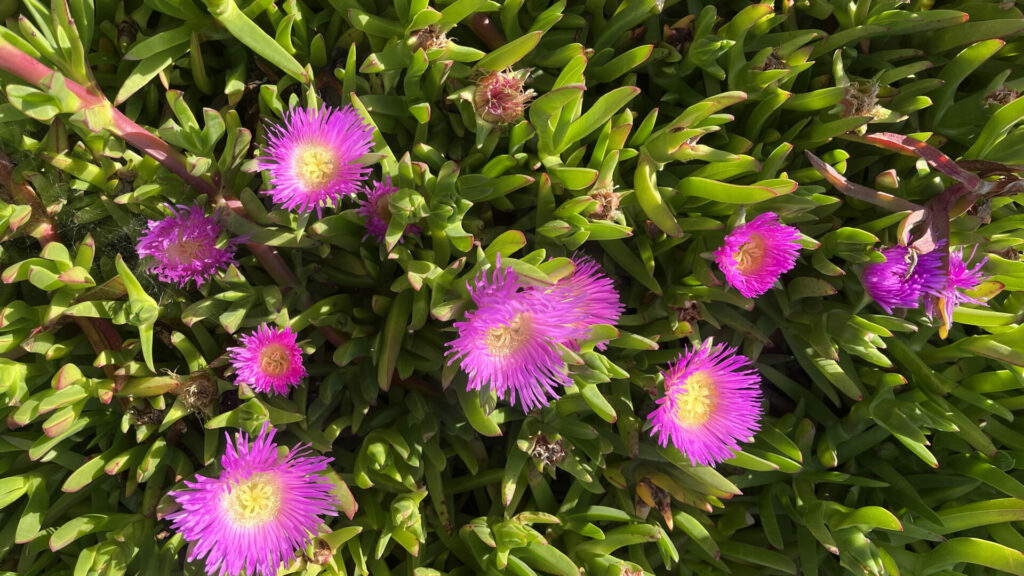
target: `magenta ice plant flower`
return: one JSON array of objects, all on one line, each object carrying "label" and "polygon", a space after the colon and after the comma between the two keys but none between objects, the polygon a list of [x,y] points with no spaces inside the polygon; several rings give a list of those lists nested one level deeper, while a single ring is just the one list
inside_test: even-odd
[{"label": "magenta ice plant flower", "polygon": [[373,130],[351,106],[340,109],[324,106],[316,109],[294,108],[285,113],[282,124],[270,126],[267,131],[267,144],[263,150],[264,156],[256,158],[258,169],[269,171],[271,189],[267,192],[275,203],[286,209],[306,213],[316,210],[319,216],[323,207],[335,205],[344,197],[355,195],[362,181],[370,174],[370,168],[358,162],[371,148]]},{"label": "magenta ice plant flower", "polygon": [[714,252],[718,266],[723,273],[729,285],[737,289],[745,298],[756,298],[769,290],[782,275],[792,269],[799,254],[801,233],[796,228],[779,223],[777,214],[767,212],[736,228],[726,235],[723,245]]},{"label": "magenta ice plant flower", "polygon": [[186,489],[168,493],[182,508],[168,516],[173,528],[192,544],[188,554],[189,561],[205,557],[205,572],[210,575],[233,576],[240,574],[274,576],[283,562],[287,565],[317,532],[323,516],[336,516],[336,500],[332,493],[334,484],[323,474],[332,458],[308,455],[308,448],[299,445],[283,453],[274,441],[275,430],[265,424],[252,442],[247,434],[237,433],[233,441],[228,435],[228,446],[220,461],[222,470],[219,477],[196,476],[195,481],[185,481]]},{"label": "magenta ice plant flower", "polygon": [[523,286],[512,268],[500,268],[500,261],[491,273],[481,273],[469,287],[470,294],[477,308],[466,313],[464,320],[454,324],[459,336],[448,344],[447,356],[449,364],[457,362],[468,376],[467,390],[492,388],[499,398],[506,399],[513,405],[520,404],[524,411],[549,405],[549,398],[558,398],[557,388],[571,383],[557,345],[570,341],[579,331],[570,322],[573,318],[572,311],[566,303],[535,289]]},{"label": "magenta ice plant flower", "polygon": [[[552,287],[546,290],[548,296],[564,303],[573,315],[568,321],[578,331],[573,339],[584,339],[588,336],[592,327],[598,324],[616,324],[624,309],[611,279],[601,271],[600,266],[589,257],[576,255],[572,259],[575,268],[572,274],[560,280]],[[574,341],[565,344],[575,345]]]},{"label": "magenta ice plant flower", "polygon": [[[981,271],[988,258],[984,258],[972,268],[967,263],[974,258],[977,249],[976,246],[970,257],[965,261],[962,248],[951,250],[949,258],[949,264],[943,288],[936,294],[936,298],[929,298],[926,302],[926,313],[930,316],[935,316],[937,312],[941,312],[944,325],[948,326],[952,321],[952,316],[956,307],[963,303],[984,304],[982,300],[968,296],[962,291],[975,289],[985,278]],[[941,297],[941,310],[938,306]]]},{"label": "magenta ice plant flower", "polygon": [[280,395],[287,394],[290,388],[296,387],[307,374],[302,359],[302,353],[296,342],[297,335],[288,326],[280,329],[269,327],[265,322],[252,333],[243,335],[239,339],[241,346],[229,348],[230,361],[236,372],[236,382],[247,384],[256,392]]},{"label": "magenta ice plant flower", "polygon": [[886,262],[872,262],[866,265],[861,280],[867,294],[879,304],[888,314],[895,308],[918,308],[923,294],[940,294],[945,283],[940,256],[936,251],[921,255],[906,246],[897,245],[881,250],[882,255],[886,258]]},{"label": "magenta ice plant flower", "polygon": [[653,424],[651,433],[663,447],[671,443],[696,465],[711,465],[731,458],[739,447],[738,442],[750,439],[759,429],[761,391],[759,387],[760,378],[748,359],[724,344],[712,345],[710,341],[706,341],[697,348],[688,348],[664,373],[665,395],[657,400],[657,408],[647,417]]},{"label": "magenta ice plant flower", "polygon": [[136,250],[140,257],[151,257],[155,262],[148,268],[157,274],[161,281],[174,283],[183,288],[192,280],[198,286],[235,263],[234,256],[238,239],[224,240],[220,239],[221,229],[216,215],[207,216],[200,206],[177,205],[169,208],[172,214],[160,221],[148,221],[148,228],[138,240]]},{"label": "magenta ice plant flower", "polygon": [[[372,187],[365,189],[366,199],[358,201],[360,205],[358,212],[364,219],[367,234],[364,238],[370,236],[376,237],[379,242],[383,243],[392,217],[390,209],[389,198],[399,189],[392,185],[389,175],[382,181],[375,182]],[[417,234],[421,231],[418,226],[412,225],[407,225],[403,234]]]}]

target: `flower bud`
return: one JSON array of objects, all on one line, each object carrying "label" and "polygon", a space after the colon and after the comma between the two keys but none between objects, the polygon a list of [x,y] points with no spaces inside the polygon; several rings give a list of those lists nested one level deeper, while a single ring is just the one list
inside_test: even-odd
[{"label": "flower bud", "polygon": [[474,99],[474,106],[479,116],[486,122],[507,124],[515,122],[522,118],[527,104],[535,94],[533,90],[524,90],[525,77],[528,71],[510,72],[501,72],[495,71],[486,75],[478,81]]}]

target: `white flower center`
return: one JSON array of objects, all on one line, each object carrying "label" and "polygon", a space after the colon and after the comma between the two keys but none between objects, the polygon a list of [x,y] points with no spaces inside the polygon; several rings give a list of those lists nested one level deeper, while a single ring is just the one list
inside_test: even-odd
[{"label": "white flower center", "polygon": [[225,492],[222,497],[222,504],[225,511],[234,525],[248,528],[262,525],[274,519],[277,515],[282,503],[280,486],[273,474],[263,473],[257,473],[238,484],[231,486],[229,492]]}]

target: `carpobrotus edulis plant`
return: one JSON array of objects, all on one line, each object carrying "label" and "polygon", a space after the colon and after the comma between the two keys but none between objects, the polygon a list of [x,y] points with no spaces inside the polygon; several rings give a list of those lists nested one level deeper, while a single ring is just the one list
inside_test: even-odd
[{"label": "carpobrotus edulis plant", "polygon": [[190,542],[189,559],[204,558],[206,574],[228,576],[243,574],[274,576],[282,564],[287,565],[318,531],[323,517],[336,515],[333,483],[322,474],[332,459],[308,454],[308,449],[300,446],[292,448],[282,455],[273,439],[277,431],[265,424],[254,439],[239,431],[233,439],[229,436],[227,449],[220,460],[222,471],[216,478],[199,475],[194,481],[185,481],[186,489],[169,493],[181,505],[181,510],[168,515],[174,529]]}]

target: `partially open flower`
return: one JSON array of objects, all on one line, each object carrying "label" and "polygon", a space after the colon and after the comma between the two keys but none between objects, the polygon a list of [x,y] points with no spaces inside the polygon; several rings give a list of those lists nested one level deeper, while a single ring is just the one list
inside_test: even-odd
[{"label": "partially open flower", "polygon": [[168,516],[176,531],[193,544],[189,549],[188,560],[205,557],[205,572],[210,575],[231,576],[242,574],[275,575],[282,563],[289,563],[298,551],[303,550],[322,521],[321,516],[336,516],[333,483],[320,473],[326,470],[331,458],[307,455],[307,448],[296,446],[282,456],[273,440],[276,431],[265,424],[251,444],[248,435],[240,433],[228,438],[228,447],[221,459],[222,471],[218,479],[199,475],[194,482],[185,481],[187,489],[168,493],[183,509]]},{"label": "partially open flower", "polygon": [[873,262],[866,265],[861,280],[867,294],[877,302],[888,314],[895,308],[918,308],[923,294],[939,294],[945,284],[945,276],[942,271],[941,260],[936,252],[920,255],[905,246],[893,246],[880,251],[886,258],[886,262]]},{"label": "partially open flower", "polygon": [[239,337],[242,346],[229,348],[231,362],[236,371],[236,381],[250,385],[257,392],[281,395],[287,394],[290,388],[297,386],[307,374],[302,361],[302,353],[296,342],[296,334],[288,327],[281,329],[271,329],[267,324],[263,324],[253,333]]},{"label": "partially open flower", "polygon": [[[392,217],[389,201],[390,197],[399,189],[393,186],[389,175],[382,181],[375,182],[373,186],[364,190],[367,199],[359,201],[360,206],[357,212],[364,218],[367,235],[375,237],[379,242],[383,243]],[[403,235],[410,234],[417,234],[421,231],[418,226],[412,225],[407,225]]]},{"label": "partially open flower", "polygon": [[752,437],[759,428],[761,392],[759,388],[760,378],[747,358],[737,353],[736,349],[721,344],[713,346],[706,340],[699,348],[686,350],[663,374],[665,379],[665,395],[657,401],[658,407],[648,416],[653,425],[651,435],[656,435],[660,446],[667,446],[670,442],[696,465],[712,465],[732,457],[739,448],[738,442]]},{"label": "partially open flower", "polygon": [[767,212],[736,228],[726,236],[723,244],[714,254],[718,265],[730,285],[738,290],[744,297],[754,298],[763,294],[775,284],[782,275],[793,268],[800,249],[801,234],[796,228],[779,223],[777,214]]},{"label": "partially open flower", "polygon": [[956,307],[963,303],[983,304],[983,301],[968,296],[962,291],[975,289],[984,279],[981,269],[987,261],[987,257],[978,262],[973,268],[968,266],[967,261],[974,259],[974,253],[965,261],[961,247],[950,251],[945,285],[935,297],[926,299],[926,312],[930,317],[940,313],[945,327],[951,324],[953,313]]},{"label": "partially open flower", "polygon": [[221,229],[216,216],[207,216],[201,207],[179,205],[170,208],[171,216],[158,221],[149,221],[148,229],[138,240],[136,250],[140,257],[152,257],[155,261],[149,269],[157,274],[161,281],[174,283],[184,288],[191,280],[200,285],[235,262],[234,256],[238,239],[224,240],[220,238]]},{"label": "partially open flower", "polygon": [[352,107],[337,109],[325,106],[318,109],[295,108],[285,112],[283,124],[270,126],[267,131],[267,144],[264,149],[265,155],[257,158],[258,169],[269,171],[272,189],[267,192],[275,203],[286,209],[307,213],[316,210],[319,216],[323,207],[335,205],[344,197],[355,195],[361,182],[370,174],[370,168],[358,162],[371,148],[373,130]]},{"label": "partially open flower", "polygon": [[484,121],[494,123],[513,123],[522,118],[527,104],[535,94],[533,90],[524,90],[525,79],[528,71],[509,72],[493,71],[484,76],[478,81],[474,99],[474,105],[477,112]]}]

